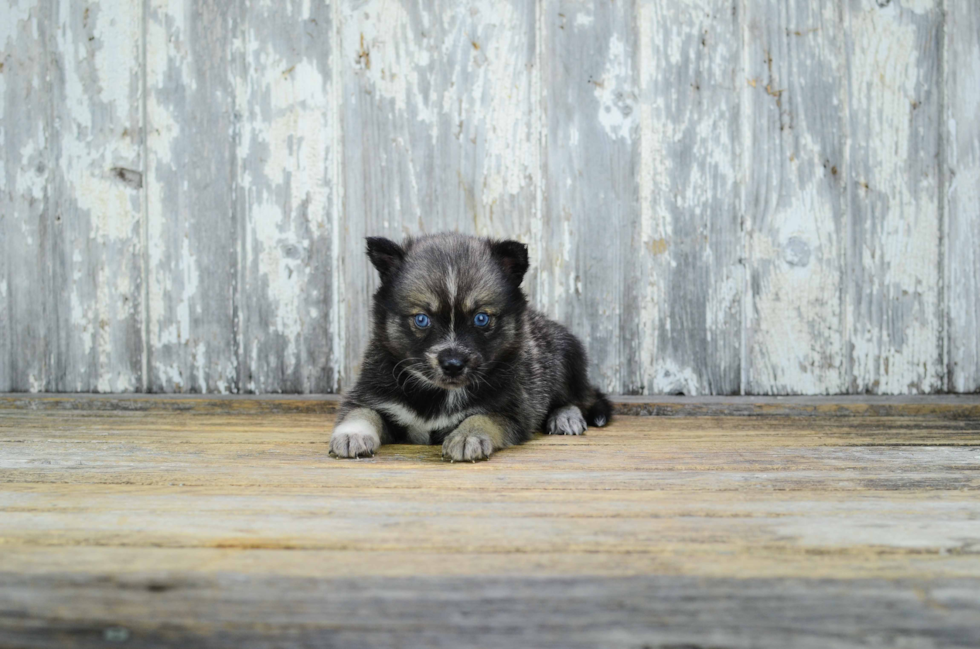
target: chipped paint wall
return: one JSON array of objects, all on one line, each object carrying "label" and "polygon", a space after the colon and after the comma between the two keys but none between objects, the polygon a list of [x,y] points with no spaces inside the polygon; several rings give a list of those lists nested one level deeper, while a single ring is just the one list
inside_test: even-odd
[{"label": "chipped paint wall", "polygon": [[972,392],[980,388],[980,4],[972,0],[639,0],[585,3],[568,0],[352,0],[327,4],[310,0],[153,0],[80,3],[63,0],[0,0],[0,391],[333,392],[356,379],[375,278],[363,252],[363,237],[452,230],[520,239],[530,244],[533,266],[525,285],[534,302],[586,340],[595,382],[616,393],[773,394]]}]

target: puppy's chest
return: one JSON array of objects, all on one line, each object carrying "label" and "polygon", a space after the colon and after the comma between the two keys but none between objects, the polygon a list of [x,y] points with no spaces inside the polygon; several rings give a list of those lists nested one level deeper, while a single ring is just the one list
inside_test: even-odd
[{"label": "puppy's chest", "polygon": [[432,444],[432,433],[439,431],[449,431],[459,425],[471,412],[466,408],[442,413],[435,417],[423,417],[413,409],[397,402],[387,402],[376,407],[406,429],[411,442],[417,444]]}]

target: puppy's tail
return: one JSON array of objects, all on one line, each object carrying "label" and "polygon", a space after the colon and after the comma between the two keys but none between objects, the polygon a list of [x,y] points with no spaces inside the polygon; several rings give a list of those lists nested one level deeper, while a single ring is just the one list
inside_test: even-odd
[{"label": "puppy's tail", "polygon": [[596,388],[592,388],[593,396],[592,404],[587,408],[586,415],[586,421],[589,426],[603,427],[611,421],[613,410],[612,405],[604,394]]}]

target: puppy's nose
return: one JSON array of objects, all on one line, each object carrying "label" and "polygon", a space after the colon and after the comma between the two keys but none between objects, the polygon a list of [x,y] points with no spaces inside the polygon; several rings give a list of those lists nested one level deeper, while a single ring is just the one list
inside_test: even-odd
[{"label": "puppy's nose", "polygon": [[437,359],[442,370],[447,377],[454,377],[459,375],[464,371],[466,363],[465,356],[454,350],[443,350],[438,355]]}]

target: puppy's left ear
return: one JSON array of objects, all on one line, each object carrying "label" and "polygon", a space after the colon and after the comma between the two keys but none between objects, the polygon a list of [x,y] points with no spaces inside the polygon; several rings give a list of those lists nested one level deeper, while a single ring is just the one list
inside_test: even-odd
[{"label": "puppy's left ear", "polygon": [[491,253],[501,266],[505,275],[512,285],[516,287],[520,286],[524,276],[529,267],[528,249],[527,245],[513,240],[491,242]]},{"label": "puppy's left ear", "polygon": [[405,252],[401,246],[391,240],[380,237],[367,237],[367,253],[372,263],[379,273],[382,283],[387,283],[396,273],[401,266],[405,256]]}]

